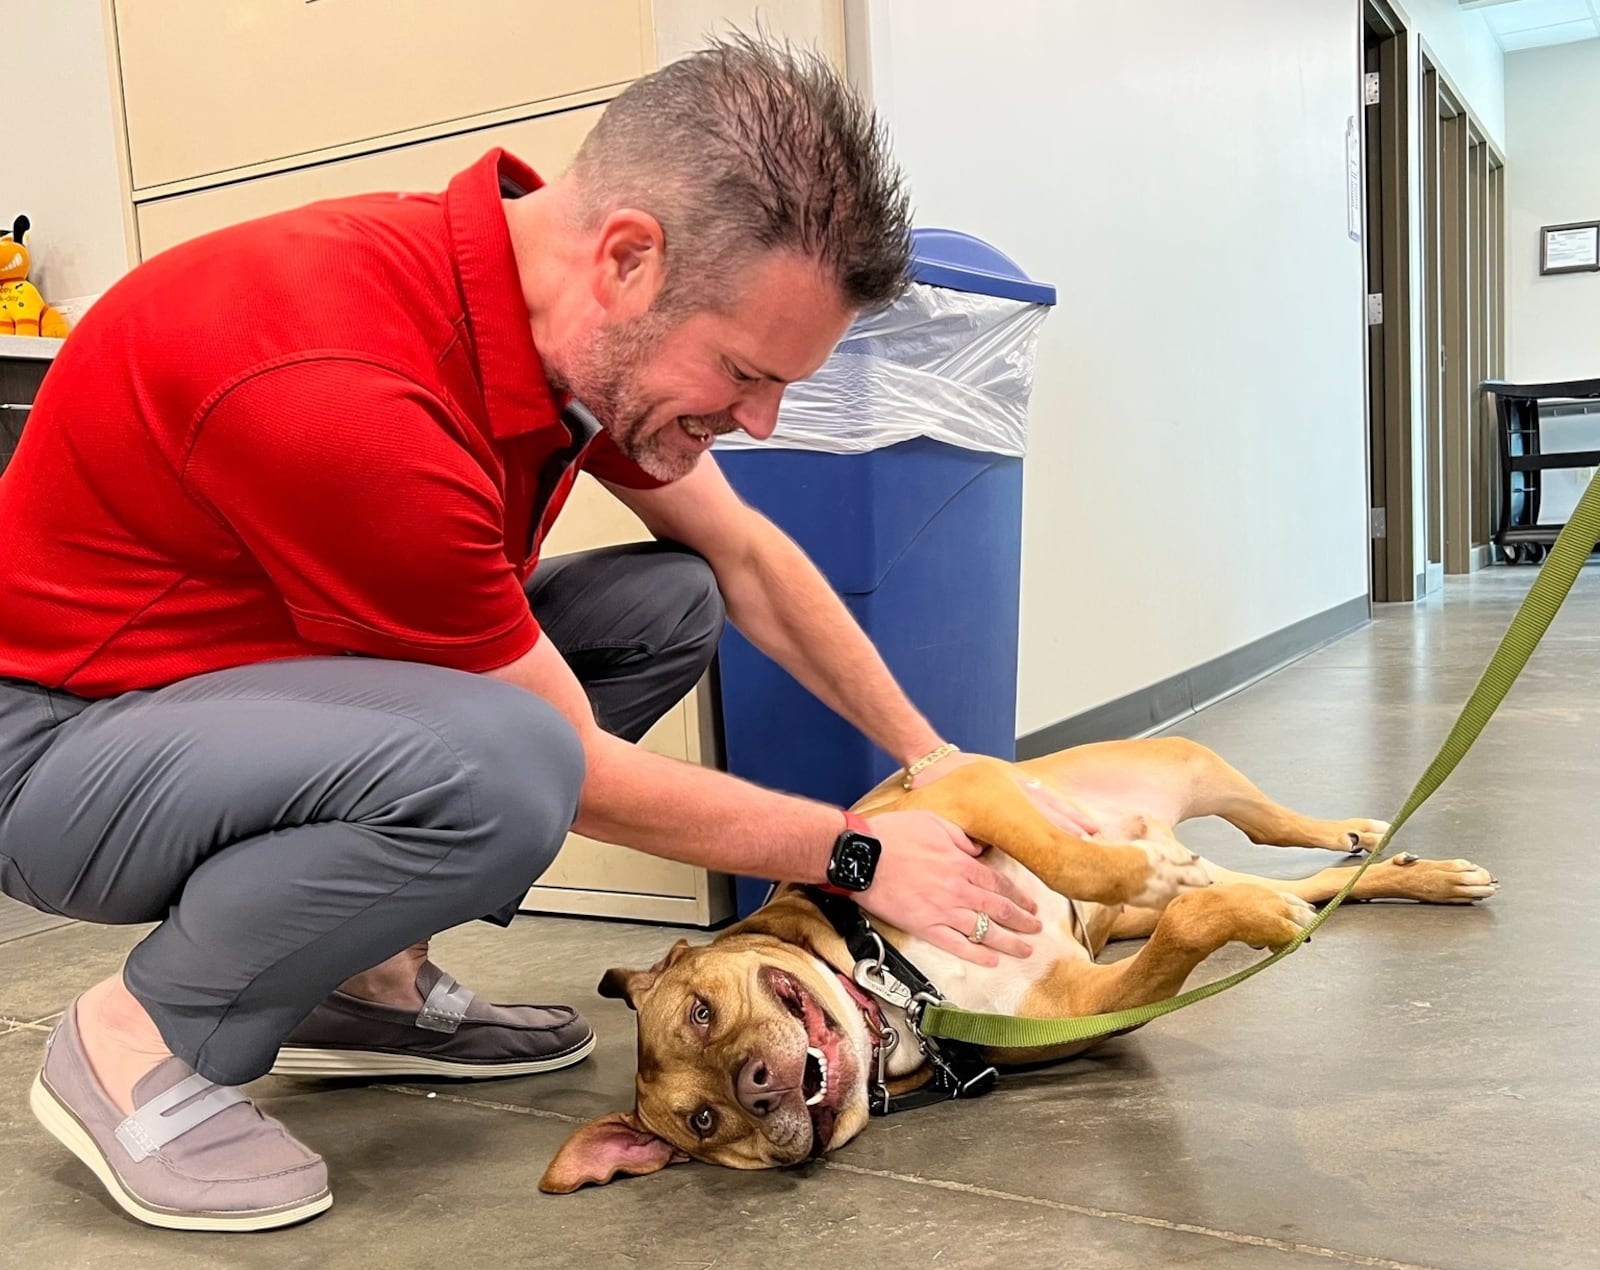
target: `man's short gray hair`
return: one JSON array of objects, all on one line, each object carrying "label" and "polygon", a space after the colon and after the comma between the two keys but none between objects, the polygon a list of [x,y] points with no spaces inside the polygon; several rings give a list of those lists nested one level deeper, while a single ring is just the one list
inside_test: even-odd
[{"label": "man's short gray hair", "polygon": [[635,82],[610,104],[581,147],[573,171],[591,224],[623,206],[655,215],[665,234],[666,283],[660,307],[671,312],[715,306],[738,292],[738,273],[767,252],[790,251],[816,262],[836,283],[847,306],[869,311],[889,305],[906,287],[910,257],[910,206],[901,172],[890,155],[885,132],[871,111],[820,55],[739,34],[709,45]]}]

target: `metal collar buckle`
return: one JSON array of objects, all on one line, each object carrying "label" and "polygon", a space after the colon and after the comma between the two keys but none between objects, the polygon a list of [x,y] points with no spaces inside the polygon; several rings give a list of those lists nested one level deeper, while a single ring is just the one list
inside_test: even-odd
[{"label": "metal collar buckle", "polygon": [[902,1009],[908,1008],[914,999],[912,990],[887,970],[885,963],[885,949],[881,937],[874,931],[869,930],[868,935],[876,947],[876,956],[857,961],[852,972],[852,980],[864,990],[889,1006]]},{"label": "metal collar buckle", "polygon": [[[927,1005],[943,1003],[944,998],[919,969],[886,943],[857,907],[826,892],[812,891],[811,900],[845,942],[856,961],[850,975],[852,982],[883,1005],[881,1023],[863,1011],[869,1033],[876,1033],[879,1044],[868,1092],[869,1111],[877,1116],[958,1098],[978,1096],[996,1087],[998,1070],[984,1063],[976,1050],[958,1043],[940,1044],[922,1030],[921,1021]],[[889,1095],[887,1061],[900,1036],[883,1011],[893,1008],[901,1011],[933,1078],[921,1087],[894,1097]]]}]

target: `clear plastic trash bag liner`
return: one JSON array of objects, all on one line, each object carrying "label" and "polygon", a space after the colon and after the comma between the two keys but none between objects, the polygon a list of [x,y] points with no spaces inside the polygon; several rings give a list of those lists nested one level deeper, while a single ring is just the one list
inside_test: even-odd
[{"label": "clear plastic trash bag liner", "polygon": [[717,449],[793,449],[844,454],[868,452],[915,438],[927,438],[954,446],[1018,457],[1025,455],[1028,402],[1032,387],[1039,328],[1050,310],[1046,306],[916,284],[888,310],[857,320],[817,375],[786,389],[773,437],[758,442],[739,430],[717,439]]}]

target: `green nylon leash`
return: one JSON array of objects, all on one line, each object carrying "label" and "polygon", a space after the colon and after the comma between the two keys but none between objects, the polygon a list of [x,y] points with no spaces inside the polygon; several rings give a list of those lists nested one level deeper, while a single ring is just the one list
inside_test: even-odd
[{"label": "green nylon leash", "polygon": [[1554,543],[1529,592],[1441,748],[1396,815],[1387,833],[1340,891],[1291,943],[1241,971],[1162,1001],[1110,1013],[1061,1019],[1027,1019],[965,1010],[946,1004],[929,1004],[923,1012],[919,1027],[927,1036],[994,1048],[1048,1047],[1089,1040],[1126,1031],[1230,989],[1285,958],[1307,941],[1348,897],[1367,868],[1381,856],[1402,826],[1444,782],[1485,728],[1547,630],[1600,537],[1600,476],[1597,472]]}]

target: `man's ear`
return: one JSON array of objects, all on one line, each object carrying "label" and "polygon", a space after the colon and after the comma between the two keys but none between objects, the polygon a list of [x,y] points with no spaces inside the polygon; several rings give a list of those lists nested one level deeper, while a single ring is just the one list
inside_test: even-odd
[{"label": "man's ear", "polygon": [[601,1185],[608,1183],[618,1174],[641,1176],[656,1172],[672,1164],[687,1162],[690,1157],[644,1127],[633,1112],[619,1112],[601,1118],[581,1127],[563,1144],[541,1178],[539,1190],[552,1194],[569,1194],[588,1184]]},{"label": "man's ear", "polygon": [[615,321],[639,317],[650,309],[665,284],[665,234],[658,220],[651,213],[631,208],[622,208],[609,213],[600,225],[595,243],[596,297]]},{"label": "man's ear", "polygon": [[599,996],[624,1000],[637,1011],[640,1000],[655,984],[661,975],[685,955],[691,947],[687,941],[679,939],[665,956],[647,970],[633,970],[614,968],[606,971],[598,987]]}]

